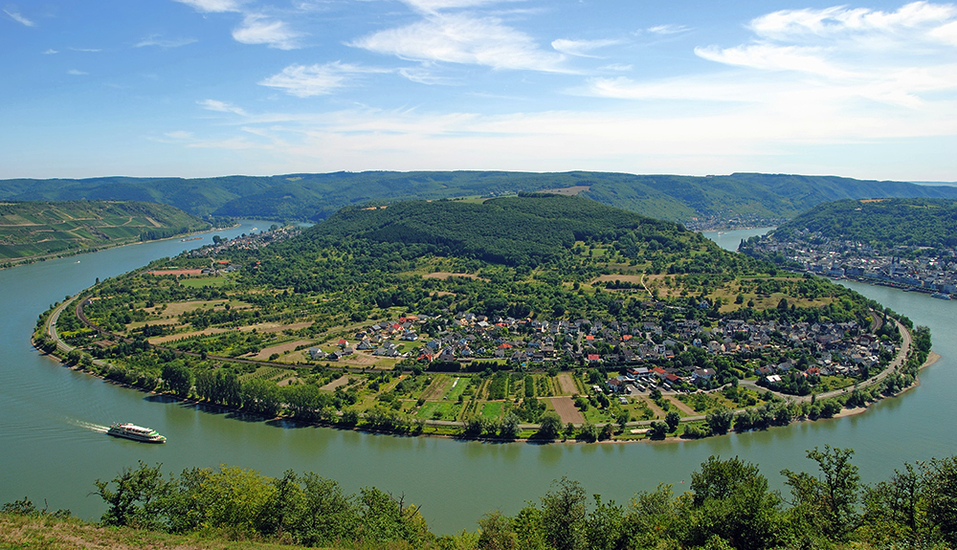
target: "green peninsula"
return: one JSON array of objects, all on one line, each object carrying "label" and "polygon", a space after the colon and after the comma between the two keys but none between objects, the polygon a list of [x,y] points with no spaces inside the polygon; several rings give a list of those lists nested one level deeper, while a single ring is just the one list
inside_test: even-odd
[{"label": "green peninsula", "polygon": [[48,338],[54,325],[68,362],[115,381],[268,416],[285,415],[298,420],[385,431],[506,438],[640,439],[671,434],[693,437],[786,424],[795,419],[831,416],[910,386],[930,347],[926,330],[907,331],[910,322],[851,291],[818,278],[780,272],[772,264],[722,250],[711,241],[680,226],[575,197],[535,194],[486,200],[415,201],[383,206],[348,207],[308,230],[283,229],[208,246],[96,285],[39,322],[40,346],[51,351],[59,345]]}]

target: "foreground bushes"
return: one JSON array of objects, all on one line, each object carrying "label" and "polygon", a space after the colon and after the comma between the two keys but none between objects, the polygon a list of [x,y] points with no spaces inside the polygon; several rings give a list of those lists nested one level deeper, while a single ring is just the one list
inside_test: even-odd
[{"label": "foreground bushes", "polygon": [[[299,475],[289,470],[280,479],[233,467],[185,470],[178,476],[161,474],[160,467],[140,463],[138,468],[124,470],[111,481],[96,480],[96,492],[108,505],[101,522],[109,526],[129,526],[172,533],[194,533],[238,539],[253,539],[342,548],[401,548],[455,550],[617,550],[649,548],[693,548],[755,550],[770,548],[946,548],[957,545],[957,456],[906,466],[886,481],[870,487],[861,485],[851,449],[823,448],[806,453],[816,466],[814,473],[783,471],[790,494],[786,497],[768,489],[768,481],[755,465],[741,460],[710,457],[691,477],[690,491],[676,496],[667,484],[649,492],[639,492],[626,506],[604,501],[597,494],[590,500],[581,484],[562,478],[537,502],[530,502],[512,517],[493,511],[478,520],[479,532],[435,537],[416,507],[374,488],[364,488],[356,495],[345,495],[337,483],[312,474]],[[22,515],[44,515],[26,499],[5,505],[4,511]]]}]

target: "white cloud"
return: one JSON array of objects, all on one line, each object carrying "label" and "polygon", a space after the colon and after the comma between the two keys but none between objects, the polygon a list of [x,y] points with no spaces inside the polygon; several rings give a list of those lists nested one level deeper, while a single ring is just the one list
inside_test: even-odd
[{"label": "white cloud", "polygon": [[622,43],[620,41],[611,39],[589,40],[556,39],[551,44],[555,50],[565,54],[582,57],[597,57],[589,53],[593,50]]},{"label": "white cloud", "polygon": [[563,67],[564,56],[543,50],[527,35],[503,24],[499,19],[491,17],[479,17],[468,14],[435,14],[408,26],[378,32],[355,41],[351,45],[378,53],[397,56],[404,59],[483,65],[497,69],[521,69],[551,72],[572,72]]},{"label": "white cloud", "polygon": [[883,44],[911,43],[915,40],[932,39],[936,29],[953,21],[957,13],[957,6],[946,4],[935,4],[921,1],[908,4],[893,12],[887,12],[863,8],[851,9],[841,6],[821,9],[783,10],[753,19],[748,27],[760,38],[777,41],[816,41],[820,39],[831,39],[865,41],[871,48]]},{"label": "white cloud", "polygon": [[59,53],[58,51],[51,48],[52,49],[48,49],[42,53],[45,55],[50,55]]},{"label": "white cloud", "polygon": [[843,78],[855,76],[855,72],[840,68],[825,60],[826,51],[818,47],[778,46],[766,44],[753,44],[723,49],[714,47],[696,48],[695,54],[705,59],[725,64],[774,71],[796,71],[836,78]]},{"label": "white cloud", "polygon": [[271,47],[284,50],[289,50],[299,48],[297,41],[301,34],[293,30],[283,21],[270,18],[261,14],[247,14],[241,26],[233,30],[232,37],[239,42],[247,44],[265,44]]},{"label": "white cloud", "polygon": [[82,75],[86,75],[89,73],[75,69],[71,69],[67,71],[67,74],[77,76]]},{"label": "white cloud", "polygon": [[211,99],[207,99],[196,103],[208,110],[219,112],[227,112],[236,114],[242,116],[248,116],[248,114],[241,108],[226,102]]},{"label": "white cloud", "polygon": [[505,1],[516,1],[514,0],[402,0],[405,4],[418,11],[428,13],[435,13],[441,10],[476,7],[498,3]]},{"label": "white cloud", "polygon": [[321,65],[291,65],[287,67],[280,73],[260,81],[260,85],[281,89],[292,95],[303,98],[331,94],[340,89],[350,85],[358,78],[365,74],[386,73],[393,72],[388,69],[373,68],[341,63],[337,61]]},{"label": "white cloud", "polygon": [[163,134],[167,137],[177,140],[190,140],[194,139],[193,133],[188,131],[184,131],[176,131],[170,132]]},{"label": "white cloud", "polygon": [[164,38],[160,35],[150,35],[138,42],[134,47],[140,47],[155,46],[163,48],[174,48],[194,43],[198,41],[193,38]]},{"label": "white cloud", "polygon": [[665,35],[677,34],[686,32],[690,29],[682,25],[667,24],[665,25],[660,25],[651,27],[647,29],[647,31],[654,34]]},{"label": "white cloud", "polygon": [[188,5],[201,12],[211,13],[228,12],[236,12],[241,11],[242,2],[235,0],[174,0],[174,1]]},{"label": "white cloud", "polygon": [[3,10],[5,14],[15,21],[24,25],[28,27],[35,27],[36,23],[27,18],[20,13],[16,8],[11,6]]},{"label": "white cloud", "polygon": [[82,48],[70,47],[69,50],[77,52],[90,53],[97,53],[102,51],[101,49],[93,48]]}]

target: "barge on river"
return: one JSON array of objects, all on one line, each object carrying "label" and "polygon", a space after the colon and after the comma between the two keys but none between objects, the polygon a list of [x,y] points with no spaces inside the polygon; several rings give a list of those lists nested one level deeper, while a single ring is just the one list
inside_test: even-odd
[{"label": "barge on river", "polygon": [[113,423],[107,432],[107,434],[112,436],[130,439],[143,442],[156,443],[166,443],[166,438],[151,428],[147,428],[128,423]]}]

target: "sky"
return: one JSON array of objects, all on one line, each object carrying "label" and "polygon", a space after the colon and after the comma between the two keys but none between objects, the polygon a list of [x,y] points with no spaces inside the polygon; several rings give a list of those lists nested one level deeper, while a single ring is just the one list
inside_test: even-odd
[{"label": "sky", "polygon": [[703,175],[742,172],[822,174],[881,180],[957,181],[957,3],[867,1],[844,4],[813,0],[708,1],[666,0],[95,0],[0,0],[0,178],[81,178],[118,175],[194,177],[378,170],[512,170],[542,172],[577,170]]}]

